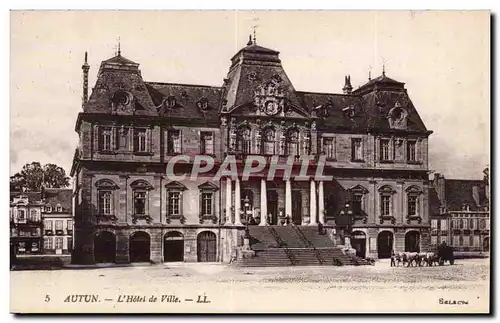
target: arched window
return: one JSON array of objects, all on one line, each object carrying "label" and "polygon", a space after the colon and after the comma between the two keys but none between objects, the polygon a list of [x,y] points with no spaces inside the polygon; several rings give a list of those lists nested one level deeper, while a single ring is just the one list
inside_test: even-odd
[{"label": "arched window", "polygon": [[114,215],[114,207],[113,202],[114,192],[119,188],[113,181],[105,179],[100,179],[102,180],[97,181],[95,185],[97,187],[98,193],[97,191],[98,197],[98,211],[101,216],[105,216]]},{"label": "arched window", "polygon": [[465,225],[465,220],[463,219],[458,221],[460,221],[459,227],[460,229],[464,229]]},{"label": "arched window", "polygon": [[409,217],[419,216],[419,195],[423,193],[422,192],[417,186],[411,186],[406,189],[407,195],[407,213]]},{"label": "arched window", "polygon": [[294,156],[299,155],[299,131],[296,129],[291,129],[287,131],[286,142],[286,147],[287,151],[286,154]]},{"label": "arched window", "polygon": [[392,199],[394,193],[395,195],[395,192],[390,186],[386,185],[379,189],[380,199],[380,216],[392,216]]},{"label": "arched window", "polygon": [[237,142],[238,147],[238,151],[244,154],[250,154],[251,152],[251,131],[248,127],[244,127],[240,129],[239,128]]},{"label": "arched window", "polygon": [[274,155],[275,153],[275,147],[276,147],[275,143],[276,139],[275,136],[275,132],[273,128],[268,127],[264,130],[262,138],[263,142],[263,154],[268,155]]},{"label": "arched window", "polygon": [[133,205],[134,215],[139,216],[148,215],[149,209],[149,203],[148,192],[154,188],[145,180],[135,180],[131,185],[133,192]]}]

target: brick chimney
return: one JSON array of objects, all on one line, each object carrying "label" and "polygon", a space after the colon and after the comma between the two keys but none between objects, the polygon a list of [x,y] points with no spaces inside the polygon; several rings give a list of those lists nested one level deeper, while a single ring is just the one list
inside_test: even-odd
[{"label": "brick chimney", "polygon": [[438,197],[440,201],[441,207],[446,207],[445,185],[445,180],[444,175],[443,175],[439,173],[434,173],[434,177],[432,181],[432,184],[437,193]]},{"label": "brick chimney", "polygon": [[479,186],[476,185],[472,187],[472,195],[476,205],[476,207],[479,207],[480,205]]}]

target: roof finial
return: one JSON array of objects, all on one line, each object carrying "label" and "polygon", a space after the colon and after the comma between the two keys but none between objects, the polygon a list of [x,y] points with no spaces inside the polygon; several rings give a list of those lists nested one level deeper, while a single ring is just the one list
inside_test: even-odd
[{"label": "roof finial", "polygon": [[369,74],[368,79],[370,82],[371,78],[371,64],[369,67]]},{"label": "roof finial", "polygon": [[249,41],[247,42],[247,46],[249,46],[253,44],[252,40],[252,36],[250,33],[249,37]]},{"label": "roof finial", "polygon": [[118,35],[118,48],[117,55],[120,56],[121,56],[121,49],[120,42],[120,38]]},{"label": "roof finial", "polygon": [[88,54],[86,50],[85,53],[84,63],[87,64],[87,62]]},{"label": "roof finial", "polygon": [[256,17],[252,19],[254,21],[254,25],[252,26],[253,30],[253,44],[257,45],[256,38],[256,30],[259,25],[256,22],[260,19]]},{"label": "roof finial", "polygon": [[383,64],[383,69],[382,74],[385,78],[385,60],[386,59],[382,58]]}]

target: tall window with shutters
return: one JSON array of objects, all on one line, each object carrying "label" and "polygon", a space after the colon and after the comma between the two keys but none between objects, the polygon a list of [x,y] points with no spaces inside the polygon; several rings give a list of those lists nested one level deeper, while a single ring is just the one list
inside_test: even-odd
[{"label": "tall window with shutters", "polygon": [[263,131],[262,141],[263,140],[262,148],[263,150],[263,154],[268,155],[274,155],[276,146],[275,143],[276,142],[275,133],[274,129],[273,129],[269,127]]},{"label": "tall window with shutters", "polygon": [[167,153],[170,154],[180,154],[181,152],[181,134],[179,130],[168,130],[167,135]]},{"label": "tall window with shutters", "polygon": [[287,131],[286,142],[286,154],[288,155],[295,156],[299,154],[299,133],[297,129],[291,129]]},{"label": "tall window with shutters", "polygon": [[99,130],[99,147],[98,147],[101,152],[109,152],[113,150],[113,139],[112,141],[113,136],[113,132],[111,127],[100,127]]},{"label": "tall window with shutters", "polygon": [[201,141],[201,153],[206,155],[210,155],[214,154],[214,142],[213,133],[211,132],[202,132],[200,133]]},{"label": "tall window with shutters", "polygon": [[327,159],[334,159],[336,158],[335,153],[336,155],[335,148],[335,138],[333,137],[324,137],[323,140],[323,152],[326,156]]},{"label": "tall window with shutters", "polygon": [[147,129],[136,128],[135,130],[134,128],[134,151],[137,152],[148,152],[147,141],[148,143],[147,136]]},{"label": "tall window with shutters", "polygon": [[363,143],[362,138],[352,138],[351,141],[351,160],[354,161],[363,161]]},{"label": "tall window with shutters", "polygon": [[244,127],[238,130],[238,150],[243,154],[247,155],[251,153],[251,132],[250,128],[246,127]]},{"label": "tall window with shutters", "polygon": [[416,140],[408,140],[407,143],[407,161],[410,162],[415,162],[417,161],[416,150],[416,144],[417,146]]}]

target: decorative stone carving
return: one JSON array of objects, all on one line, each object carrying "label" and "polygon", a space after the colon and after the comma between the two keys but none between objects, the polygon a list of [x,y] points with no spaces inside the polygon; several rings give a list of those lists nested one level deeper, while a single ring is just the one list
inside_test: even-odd
[{"label": "decorative stone carving", "polygon": [[394,106],[389,112],[387,116],[387,118],[389,122],[390,127],[394,129],[405,129],[407,128],[407,124],[408,112],[403,108],[402,104],[398,101],[397,101]]},{"label": "decorative stone carving", "polygon": [[259,86],[257,88],[254,92],[254,104],[258,111],[266,114],[270,116],[274,116],[283,111],[285,107],[285,98],[284,93],[280,86],[275,80],[271,80],[266,83]]},{"label": "decorative stone carving", "polygon": [[208,99],[207,99],[203,97],[197,102],[197,107],[203,112],[210,110],[210,105],[209,107]]},{"label": "decorative stone carving", "polygon": [[316,128],[316,121],[312,121],[311,126],[311,132],[315,132],[317,131]]},{"label": "decorative stone carving", "polygon": [[118,114],[129,114],[133,112],[133,97],[131,93],[126,91],[119,90],[114,93],[114,94],[111,99],[112,112]]},{"label": "decorative stone carving", "polygon": [[251,82],[253,82],[257,80],[257,73],[254,71],[250,72],[247,76],[248,80]]}]

